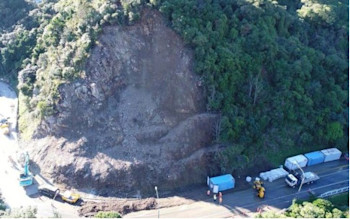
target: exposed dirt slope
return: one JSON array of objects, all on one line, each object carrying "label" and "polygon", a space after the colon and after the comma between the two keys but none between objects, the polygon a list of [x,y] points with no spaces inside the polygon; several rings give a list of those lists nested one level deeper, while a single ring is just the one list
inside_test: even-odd
[{"label": "exposed dirt slope", "polygon": [[154,184],[166,189],[204,181],[210,160],[218,147],[210,146],[213,139],[213,129],[217,116],[205,112],[205,96],[198,77],[191,70],[192,55],[175,32],[168,28],[160,14],[155,11],[147,10],[142,13],[140,21],[135,25],[126,27],[114,26],[105,27],[86,65],[86,78],[61,86],[60,91],[62,99],[58,107],[58,114],[47,119],[36,133],[37,139],[29,143],[32,152],[31,156],[43,174],[54,178],[56,182],[91,191],[101,195],[121,194],[154,191]]}]

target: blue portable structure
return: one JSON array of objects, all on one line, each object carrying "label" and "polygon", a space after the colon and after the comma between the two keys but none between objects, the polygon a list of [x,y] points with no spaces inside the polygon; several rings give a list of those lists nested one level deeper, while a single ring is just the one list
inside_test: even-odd
[{"label": "blue portable structure", "polygon": [[312,152],[304,154],[304,155],[308,160],[307,166],[310,166],[318,164],[323,163],[325,159],[325,155],[320,151],[314,151],[316,152]]},{"label": "blue portable structure", "polygon": [[235,181],[234,177],[230,174],[225,174],[227,175],[224,175],[213,177],[207,179],[207,183],[209,187],[212,191],[213,193],[217,193],[221,191],[224,191],[229,189],[233,189],[235,185]]},{"label": "blue portable structure", "polygon": [[29,157],[28,153],[26,153],[25,158],[24,172],[21,174],[20,175],[20,180],[19,178],[20,186],[28,186],[33,184],[33,176],[31,172],[29,170]]}]

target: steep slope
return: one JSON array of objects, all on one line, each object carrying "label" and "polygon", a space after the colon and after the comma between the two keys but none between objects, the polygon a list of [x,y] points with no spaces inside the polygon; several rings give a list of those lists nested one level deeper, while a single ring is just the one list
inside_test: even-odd
[{"label": "steep slope", "polygon": [[86,64],[85,78],[62,85],[59,89],[61,100],[57,107],[57,114],[48,118],[40,127],[36,134],[37,139],[29,143],[33,159],[41,169],[41,173],[53,178],[59,183],[63,183],[78,188],[90,189],[100,194],[117,194],[153,190],[153,185],[161,185],[165,189],[202,181],[206,175],[208,162],[217,147],[209,147],[213,140],[213,129],[217,116],[212,114],[205,113],[205,96],[199,78],[191,70],[192,54],[184,45],[180,38],[167,26],[158,12],[145,9],[139,22],[129,27],[111,26],[105,27]]}]

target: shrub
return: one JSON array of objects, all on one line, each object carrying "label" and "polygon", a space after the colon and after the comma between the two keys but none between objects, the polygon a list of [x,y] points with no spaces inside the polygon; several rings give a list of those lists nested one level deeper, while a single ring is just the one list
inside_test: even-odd
[{"label": "shrub", "polygon": [[118,212],[110,211],[104,212],[106,211],[100,211],[94,216],[97,218],[121,218],[120,214]]},{"label": "shrub", "polygon": [[36,218],[37,212],[37,208],[35,207],[30,206],[25,208],[12,209],[6,212],[4,216],[2,217],[17,218]]}]

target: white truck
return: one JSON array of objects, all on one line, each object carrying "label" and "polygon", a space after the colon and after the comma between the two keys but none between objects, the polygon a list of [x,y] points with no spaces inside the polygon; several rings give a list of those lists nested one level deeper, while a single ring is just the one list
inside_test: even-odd
[{"label": "white truck", "polygon": [[309,184],[314,182],[321,178],[316,174],[312,172],[306,172],[303,174],[299,175],[288,174],[285,179],[285,181],[290,187],[295,188],[295,187],[300,185],[301,184]]}]

